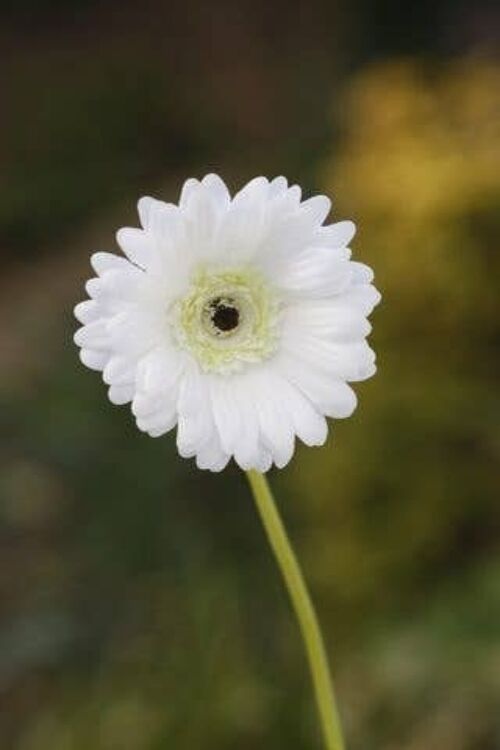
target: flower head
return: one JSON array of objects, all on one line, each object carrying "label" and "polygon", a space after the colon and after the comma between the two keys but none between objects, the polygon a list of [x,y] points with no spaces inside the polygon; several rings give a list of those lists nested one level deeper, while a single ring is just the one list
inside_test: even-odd
[{"label": "flower head", "polygon": [[215,175],[185,181],[178,206],[146,197],[137,204],[142,228],[122,228],[116,236],[125,257],[99,251],[90,259],[97,276],[86,283],[89,299],[76,306],[75,315],[83,325],[74,336],[83,364],[102,372],[113,404],[131,403],[138,428],[157,438],[177,426],[177,448],[183,457],[195,457],[198,467],[219,471],[233,457],[242,469],[268,470],[273,463],[282,468],[292,458],[296,436],[308,445],[321,445],[327,437],[326,417],[341,418],[351,415],[357,400],[348,382],[366,379],[375,372],[374,355],[365,340],[371,328],[366,318],[381,297],[372,284],[373,273],[367,266],[351,261],[348,245],[356,230],[350,220],[324,226],[331,202],[323,195],[301,201],[301,190],[280,177],[270,181],[261,176],[251,181],[232,198],[224,182]]}]

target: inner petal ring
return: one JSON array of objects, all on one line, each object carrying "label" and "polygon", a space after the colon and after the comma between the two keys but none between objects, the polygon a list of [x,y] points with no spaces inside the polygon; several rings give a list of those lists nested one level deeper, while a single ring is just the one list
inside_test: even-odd
[{"label": "inner petal ring", "polygon": [[175,338],[179,345],[191,352],[205,371],[225,372],[238,370],[246,363],[261,361],[272,353],[276,346],[280,304],[276,293],[252,269],[233,269],[211,273],[205,270],[199,271],[186,295],[176,305],[173,325]]}]

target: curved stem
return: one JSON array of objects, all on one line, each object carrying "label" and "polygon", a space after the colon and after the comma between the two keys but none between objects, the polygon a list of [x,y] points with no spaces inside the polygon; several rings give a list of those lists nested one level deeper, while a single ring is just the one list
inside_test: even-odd
[{"label": "curved stem", "polygon": [[345,750],[336,703],[324,645],[316,614],[301,571],[276,506],[266,476],[253,470],[246,472],[258,510],[270,544],[277,561],[295,611],[302,635],[308,659],[314,687],[317,706],[321,722],[326,750]]}]

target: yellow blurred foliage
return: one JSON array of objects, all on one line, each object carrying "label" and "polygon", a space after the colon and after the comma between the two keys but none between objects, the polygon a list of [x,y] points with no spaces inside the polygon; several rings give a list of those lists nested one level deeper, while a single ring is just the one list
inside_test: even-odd
[{"label": "yellow blurred foliage", "polygon": [[431,303],[436,324],[448,326],[464,316],[489,316],[497,309],[497,290],[487,283],[478,295],[478,285],[488,278],[488,262],[493,252],[490,233],[492,222],[498,230],[498,201],[500,197],[500,67],[490,62],[470,59],[430,71],[419,63],[406,60],[379,65],[360,74],[353,82],[347,96],[343,113],[345,136],[338,155],[325,167],[325,189],[338,197],[340,211],[356,215],[361,225],[358,246],[378,271],[380,282],[388,297],[397,299],[398,313],[418,315]]}]

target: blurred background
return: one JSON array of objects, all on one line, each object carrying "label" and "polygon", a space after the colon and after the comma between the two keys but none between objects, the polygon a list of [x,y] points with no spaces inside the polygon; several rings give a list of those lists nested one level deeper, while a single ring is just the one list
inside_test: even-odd
[{"label": "blurred background", "polygon": [[350,750],[498,750],[500,744],[500,527],[498,457],[500,452],[498,379],[500,135],[499,7],[484,0],[426,0],[411,4],[390,0],[234,1],[4,0],[1,5],[2,113],[0,121],[0,421],[0,747],[4,750],[242,750],[321,747],[302,644],[244,481],[235,468],[216,476],[200,472],[176,455],[173,436],[153,441],[135,429],[128,409],[110,406],[101,379],[81,366],[73,343],[72,306],[81,299],[91,251],[114,248],[115,228],[136,223],[135,201],[144,192],[175,201],[184,178],[219,171],[234,189],[256,174],[284,174],[311,193],[320,189],[334,197],[334,217],[357,220],[356,256],[373,266],[385,300],[374,316],[373,344],[379,355],[378,377],[358,388],[360,406],[352,419],[335,424],[325,448],[299,451],[290,468],[270,475],[323,622]]}]

